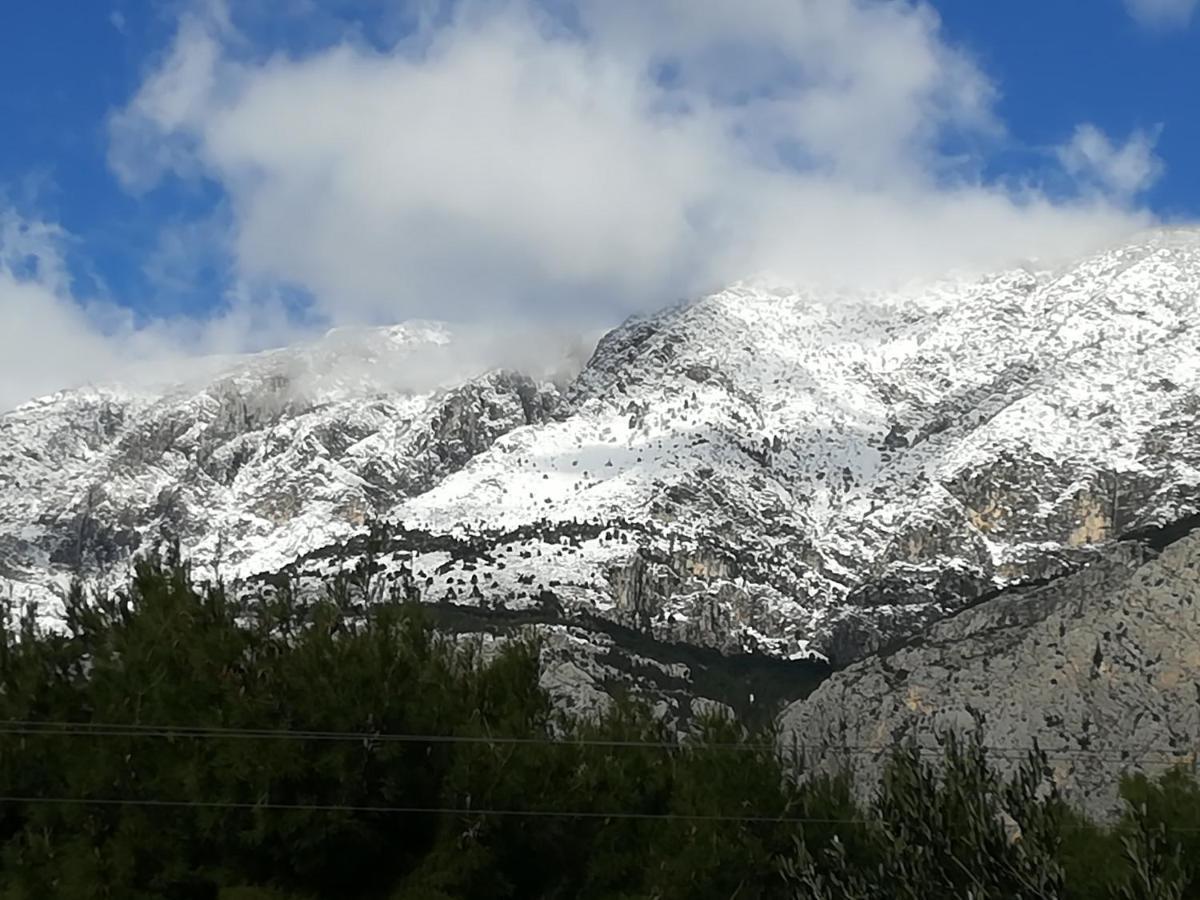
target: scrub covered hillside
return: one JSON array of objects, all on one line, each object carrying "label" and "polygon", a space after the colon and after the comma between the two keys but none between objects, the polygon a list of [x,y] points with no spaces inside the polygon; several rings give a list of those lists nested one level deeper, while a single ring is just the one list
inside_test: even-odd
[{"label": "scrub covered hillside", "polygon": [[369,606],[355,604],[346,578],[331,579],[322,599],[302,601],[283,588],[271,603],[246,603],[220,587],[194,587],[187,567],[172,559],[140,563],[126,590],[96,597],[77,586],[65,606],[65,630],[43,630],[19,609],[6,610],[0,665],[0,898],[250,898],[735,897],[858,898],[1200,897],[1200,792],[1189,776],[1172,772],[1160,783],[1126,782],[1127,813],[1110,827],[1091,825],[1043,787],[1047,758],[1036,751],[1008,782],[995,775],[979,741],[948,735],[940,760],[899,746],[872,800],[855,800],[849,776],[804,779],[804,746],[780,749],[773,733],[751,733],[728,717],[701,717],[690,735],[673,735],[645,709],[619,699],[589,721],[557,712],[539,683],[538,640],[451,639],[434,632],[420,606],[388,596]]}]

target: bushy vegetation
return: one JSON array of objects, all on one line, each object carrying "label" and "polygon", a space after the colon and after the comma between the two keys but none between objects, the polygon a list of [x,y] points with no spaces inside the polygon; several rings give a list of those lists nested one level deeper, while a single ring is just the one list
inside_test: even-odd
[{"label": "bushy vegetation", "polygon": [[898,750],[872,803],[857,802],[848,777],[796,779],[774,748],[774,738],[716,716],[702,721],[697,739],[681,745],[644,707],[623,701],[592,722],[558,715],[539,684],[538,647],[533,639],[492,644],[454,640],[437,634],[416,605],[385,597],[363,609],[336,583],[319,602],[301,602],[284,586],[270,599],[243,604],[219,587],[195,588],[178,560],[142,562],[127,591],[107,598],[71,592],[64,631],[39,629],[30,616],[6,617],[0,647],[0,801],[0,898],[224,898],[230,900],[305,898],[914,898],[1176,898],[1200,896],[1200,790],[1185,774],[1126,783],[1129,813],[1111,830],[1089,824],[1045,789],[1045,760],[1034,754],[1011,780],[998,778],[978,741],[950,738],[938,766],[911,750]]}]

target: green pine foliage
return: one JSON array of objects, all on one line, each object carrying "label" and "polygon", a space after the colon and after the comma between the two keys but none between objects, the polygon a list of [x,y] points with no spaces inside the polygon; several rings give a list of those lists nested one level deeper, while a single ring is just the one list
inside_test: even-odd
[{"label": "green pine foliage", "polygon": [[[704,716],[682,743],[644,705],[624,698],[598,719],[558,715],[541,686],[537,640],[465,641],[437,633],[418,605],[377,589],[364,607],[344,579],[332,579],[324,599],[302,602],[282,580],[272,596],[245,602],[218,586],[196,587],[178,558],[142,562],[125,592],[95,597],[77,586],[68,597],[64,630],[44,630],[30,614],[0,608],[0,798],[0,900],[63,898],[251,900],[517,898],[862,898],[1187,898],[1200,896],[1200,789],[1188,773],[1126,782],[1127,815],[1111,829],[1089,823],[1044,788],[1046,759],[1036,753],[1010,778],[998,777],[978,740],[949,737],[940,761],[904,748],[895,754],[874,800],[860,803],[850,777],[796,777],[797,763],[777,751],[777,734],[750,731],[725,716]],[[452,738],[395,740],[398,735]]]},{"label": "green pine foliage", "polygon": [[886,770],[876,800],[869,810],[856,849],[839,842],[817,852],[800,840],[795,859],[784,861],[784,873],[795,886],[794,897],[858,900],[950,900],[956,898],[1028,900],[1066,896],[1064,873],[1059,853],[1064,807],[1053,796],[1038,798],[1042,761],[1036,754],[1007,782],[1002,782],[987,762],[985,750],[977,738],[965,744],[951,733],[938,767],[910,747],[896,753]]}]

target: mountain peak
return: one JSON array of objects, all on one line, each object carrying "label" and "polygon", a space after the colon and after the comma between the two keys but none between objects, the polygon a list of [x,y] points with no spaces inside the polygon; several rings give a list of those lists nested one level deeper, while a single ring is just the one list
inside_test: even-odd
[{"label": "mountain peak", "polygon": [[[520,606],[542,585],[573,613],[609,617],[664,638],[785,656],[820,651],[842,660],[914,631],[995,590],[1070,570],[1125,533],[1195,511],[1200,462],[1190,437],[1200,389],[1200,234],[1160,230],[1053,272],[1020,267],[985,277],[938,281],[889,292],[827,293],[758,278],[626,323],[609,333],[565,392],[508,370],[455,375],[456,337],[448,326],[425,322],[378,329],[338,329],[313,343],[235,361],[206,383],[152,397],[97,390],[60,394],[0,417],[0,545],[9,582],[32,590],[73,565],[112,564],[164,532],[178,533],[197,562],[209,566],[219,545],[229,576],[281,567],[382,517],[428,534],[474,535],[479,547],[529,528],[527,556],[474,564],[484,602]],[[563,547],[561,526],[586,521],[596,533]],[[417,555],[417,566],[438,571],[452,560]],[[445,599],[445,581],[422,586],[426,599]]]}]

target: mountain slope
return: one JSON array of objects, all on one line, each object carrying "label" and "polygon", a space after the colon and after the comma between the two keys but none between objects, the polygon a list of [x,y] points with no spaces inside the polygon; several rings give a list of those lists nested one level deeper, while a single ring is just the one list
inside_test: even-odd
[{"label": "mountain slope", "polygon": [[818,759],[843,761],[845,747],[853,748],[856,770],[866,783],[878,775],[893,747],[911,740],[934,751],[943,732],[979,728],[1001,765],[1014,765],[1035,742],[1047,752],[1054,780],[1069,798],[1104,816],[1118,808],[1119,774],[1138,771],[1156,774],[1174,764],[1195,765],[1200,739],[1200,534],[1190,534],[1159,553],[1136,542],[1118,545],[1079,572],[1032,591],[1006,593],[940,623],[896,651],[863,661],[834,675],[807,699],[793,705],[782,718],[785,741],[793,736]]},{"label": "mountain slope", "polygon": [[[207,384],[160,398],[73,392],[0,417],[0,564],[12,584],[43,586],[75,565],[108,562],[164,529],[180,532],[187,552],[233,576],[268,571],[300,556],[290,571],[315,575],[354,564],[335,553],[303,554],[354,533],[368,517],[383,516],[405,527],[373,564],[424,600],[521,612],[552,598],[568,621],[592,615],[672,641],[798,658],[821,653],[843,663],[919,630],[993,591],[1078,570],[1117,536],[1198,511],[1200,454],[1192,439],[1200,393],[1200,236],[1165,231],[1055,271],[1014,271],[982,279],[954,279],[885,294],[836,296],[754,281],[624,325],[609,334],[564,394],[516,375],[493,373],[453,388],[405,394],[380,383],[385,345],[451,339],[435,328],[363,333],[352,345],[271,354]],[[451,553],[442,536],[472,548]]]},{"label": "mountain slope", "polygon": [[885,640],[917,630],[974,598],[1012,584],[1051,577],[1083,564],[1113,536],[1194,512],[1200,473],[1192,437],[1200,382],[1199,332],[1200,244],[1193,233],[1159,235],[1056,273],[1015,272],[980,281],[942,284],[884,296],[835,298],[748,284],[622,327],[608,336],[567,394],[558,422],[515,430],[431,491],[400,503],[393,514],[408,524],[438,532],[463,521],[508,528],[545,520],[614,523],[607,537],[579,542],[563,572],[545,541],[528,545],[544,561],[517,565],[522,574],[568,582],[557,593],[581,606],[647,626],[663,637],[785,654],[816,648],[841,660],[856,658]]},{"label": "mountain slope", "polygon": [[335,332],[314,345],[241,359],[209,381],[176,387],[159,396],[119,389],[91,389],[64,393],[26,405],[0,418],[0,566],[16,597],[45,598],[44,587],[77,571],[96,574],[163,538],[179,538],[191,559],[233,575],[279,568],[306,551],[346,537],[405,495],[421,493],[512,428],[544,420],[556,397],[555,389],[515,373],[491,372],[446,389],[394,390],[387,383],[424,362],[424,352],[452,339],[440,326],[404,326],[360,333]]}]

